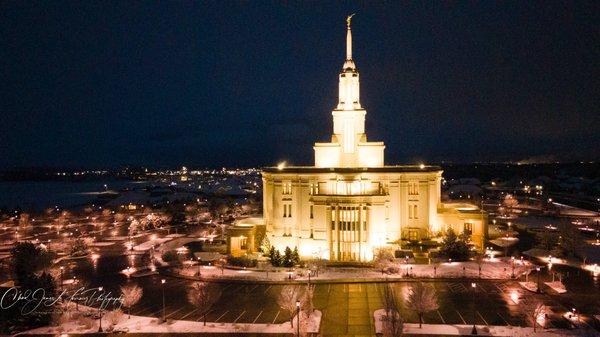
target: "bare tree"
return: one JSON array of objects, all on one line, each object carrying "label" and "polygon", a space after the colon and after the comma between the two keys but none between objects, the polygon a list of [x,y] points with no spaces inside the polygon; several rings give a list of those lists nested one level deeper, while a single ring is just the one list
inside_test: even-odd
[{"label": "bare tree", "polygon": [[142,288],[134,284],[121,287],[122,302],[122,306],[128,309],[128,320],[130,317],[130,311],[133,306],[139,302],[143,295],[143,291]]},{"label": "bare tree", "polygon": [[559,247],[559,251],[562,255],[570,257],[574,257],[578,255],[581,251],[582,247],[584,247],[584,242],[581,234],[577,227],[569,223],[564,223],[559,225],[559,231],[560,235],[558,243]]},{"label": "bare tree", "polygon": [[21,228],[24,228],[30,226],[31,222],[30,221],[30,215],[27,213],[21,213],[19,216],[18,222],[18,226]]},{"label": "bare tree", "polygon": [[313,312],[314,310],[314,306],[313,302],[315,286],[314,284],[307,283],[305,291],[305,296],[306,302],[309,312],[309,314]]},{"label": "bare tree", "polygon": [[210,310],[213,304],[219,299],[221,295],[221,291],[219,287],[213,283],[203,282],[195,282],[192,286],[188,291],[187,296],[188,301],[197,308],[203,317],[204,326],[206,323],[206,316]]},{"label": "bare tree", "polygon": [[475,255],[474,260],[478,267],[478,277],[481,278],[482,274],[482,268],[485,262],[485,255],[480,253],[479,253]]},{"label": "bare tree", "polygon": [[518,200],[511,194],[506,194],[502,202],[503,206],[509,209],[509,211],[512,211],[513,208],[518,206]]},{"label": "bare tree", "polygon": [[113,327],[119,323],[120,322],[123,315],[123,313],[121,309],[117,308],[117,309],[111,311],[105,315],[105,320],[106,320],[111,323],[111,324]]},{"label": "bare tree", "polygon": [[386,337],[396,337],[401,336],[403,328],[403,321],[400,315],[400,302],[394,291],[388,282],[384,287],[383,294],[383,302],[385,314],[382,318],[381,316],[383,335]]},{"label": "bare tree", "polygon": [[306,297],[302,294],[300,289],[291,285],[287,285],[283,287],[283,288],[277,300],[278,305],[284,310],[290,312],[290,321],[293,328],[293,320],[295,316],[297,310],[296,306],[296,302],[300,301],[300,307],[302,308],[306,306]]},{"label": "bare tree", "polygon": [[311,260],[308,265],[309,265],[309,269],[314,272],[314,276],[316,276],[318,277],[320,272],[322,272],[325,268],[326,265],[325,260],[323,260],[320,258],[312,260]]},{"label": "bare tree", "polygon": [[382,274],[393,264],[394,260],[394,254],[391,248],[387,247],[382,247],[377,249],[376,249],[373,261],[377,269],[381,271]]},{"label": "bare tree", "polygon": [[546,312],[546,307],[540,302],[535,300],[523,306],[525,313],[526,317],[532,320],[533,324],[534,332],[536,332],[536,328],[538,324],[543,328],[539,321],[544,319]]},{"label": "bare tree", "polygon": [[407,303],[408,308],[416,311],[419,317],[419,327],[422,328],[423,315],[427,312],[438,309],[437,296],[434,288],[430,285],[426,285],[421,282],[414,284],[411,289],[408,296]]}]

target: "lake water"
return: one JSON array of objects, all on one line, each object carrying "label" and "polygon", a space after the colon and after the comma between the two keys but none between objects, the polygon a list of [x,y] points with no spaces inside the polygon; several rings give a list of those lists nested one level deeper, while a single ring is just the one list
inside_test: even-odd
[{"label": "lake water", "polygon": [[109,190],[120,190],[126,188],[133,189],[145,187],[149,182],[141,181],[143,182],[124,180],[107,179],[105,180],[81,181],[34,181],[0,182],[0,207],[9,210],[17,208],[28,210],[42,210],[49,207],[58,206],[64,208],[76,207],[85,204],[95,202],[97,194],[105,190],[104,183]]}]

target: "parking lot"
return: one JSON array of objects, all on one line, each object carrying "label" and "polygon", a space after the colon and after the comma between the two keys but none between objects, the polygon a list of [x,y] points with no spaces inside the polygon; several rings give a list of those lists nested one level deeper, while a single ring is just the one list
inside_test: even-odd
[{"label": "parking lot", "polygon": [[[477,282],[476,293],[474,294],[470,283],[466,281],[447,282],[443,281],[429,282],[435,287],[438,297],[439,309],[428,313],[424,316],[424,323],[441,324],[466,324],[528,326],[531,324],[523,312],[524,305],[537,297],[557,313],[561,313],[567,310],[549,296],[530,293],[525,291],[514,281],[497,282],[485,281]],[[314,303],[316,308],[323,311],[321,332],[328,335],[345,334],[370,334],[374,333],[373,318],[373,311],[382,308],[382,294],[385,283],[347,283],[343,284],[316,284]],[[207,321],[212,322],[255,323],[281,323],[289,319],[289,314],[278,307],[277,297],[284,285],[248,284],[231,284],[221,284],[222,296],[207,315]],[[166,318],[201,321],[202,317],[200,312],[186,301],[186,290],[192,281],[173,278],[168,278],[165,292]],[[132,314],[138,315],[162,317],[162,291],[158,276],[141,280],[145,290],[144,296],[141,302],[133,308]],[[391,283],[398,297],[406,298],[412,282]],[[547,327],[567,327],[568,323],[557,314],[549,316]],[[418,318],[415,312],[402,306],[401,313],[406,322],[418,324]]]}]

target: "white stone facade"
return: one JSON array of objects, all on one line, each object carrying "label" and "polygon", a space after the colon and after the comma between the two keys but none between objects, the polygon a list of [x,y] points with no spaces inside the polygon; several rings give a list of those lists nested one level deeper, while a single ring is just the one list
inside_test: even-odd
[{"label": "white stone facade", "polygon": [[352,34],[348,25],[346,58],[339,80],[339,101],[333,113],[333,134],[330,143],[314,143],[315,165],[310,167],[279,166],[263,169],[263,216],[268,238],[272,245],[282,250],[287,246],[298,248],[302,256],[344,261],[367,261],[372,259],[374,248],[393,244],[401,239],[417,242],[431,237],[450,227],[459,232],[466,230],[472,233],[472,242],[482,248],[486,229],[486,216],[472,205],[454,205],[441,203],[441,182],[442,170],[435,166],[384,166],[384,142],[368,142],[365,131],[366,110],[360,104],[359,75],[352,57]]}]

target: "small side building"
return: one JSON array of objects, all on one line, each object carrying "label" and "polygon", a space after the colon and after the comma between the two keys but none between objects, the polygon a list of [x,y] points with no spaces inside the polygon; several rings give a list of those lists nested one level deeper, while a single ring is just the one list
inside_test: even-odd
[{"label": "small side building", "polygon": [[247,255],[258,251],[262,240],[265,236],[266,231],[266,227],[263,222],[263,218],[253,217],[241,219],[236,221],[232,227],[227,230],[227,250],[230,255],[237,257]]}]

